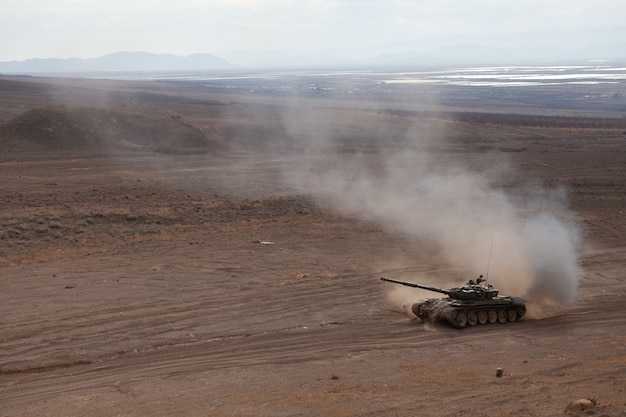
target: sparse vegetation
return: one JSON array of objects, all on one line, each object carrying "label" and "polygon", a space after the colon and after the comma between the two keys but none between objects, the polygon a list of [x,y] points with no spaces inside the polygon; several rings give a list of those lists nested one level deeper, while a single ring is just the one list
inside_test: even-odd
[{"label": "sparse vegetation", "polygon": [[[623,119],[616,121],[622,95],[599,107],[606,86],[587,102],[569,100],[587,94],[576,86],[558,91],[466,89],[410,90],[380,85],[354,94],[338,89],[336,77],[294,98],[276,86],[250,93],[248,80],[232,92],[226,84],[203,86],[193,83],[146,83],[62,80],[20,80],[0,76],[0,261],[3,282],[0,321],[0,397],[3,415],[222,415],[385,416],[444,415],[557,416],[578,397],[595,406],[572,415],[623,415],[626,365],[623,265],[625,252],[626,160]],[[541,184],[567,194],[574,214],[566,220],[584,225],[580,296],[574,304],[550,306],[504,330],[497,326],[459,330],[411,321],[390,306],[378,278],[385,273],[446,288],[466,281],[470,272],[453,269],[430,241],[406,237],[406,222],[392,228],[338,209],[297,184],[296,175],[314,178],[330,166],[364,166],[378,177],[386,172],[379,156],[407,149],[435,153],[439,159],[495,173],[490,184],[525,204]],[[397,193],[420,193],[410,182]],[[499,366],[506,370],[500,379],[493,376]],[[420,294],[408,293],[408,304]]]}]

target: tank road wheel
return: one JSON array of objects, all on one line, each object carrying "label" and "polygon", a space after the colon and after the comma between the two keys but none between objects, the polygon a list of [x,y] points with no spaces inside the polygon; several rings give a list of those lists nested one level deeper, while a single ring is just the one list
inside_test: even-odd
[{"label": "tank road wheel", "polygon": [[517,309],[517,314],[518,318],[520,318],[524,316],[526,312],[526,307],[524,306],[519,306]]},{"label": "tank road wheel", "polygon": [[457,313],[459,312],[453,310],[446,313],[445,317],[448,321],[452,322],[456,322]]},{"label": "tank road wheel", "polygon": [[418,303],[416,303],[412,305],[411,310],[417,317],[423,321],[425,321],[428,319],[428,315],[424,313],[422,309],[422,305]]},{"label": "tank road wheel", "polygon": [[488,313],[488,319],[489,323],[493,324],[494,322],[495,324],[498,319],[498,313],[494,310],[489,310]]},{"label": "tank road wheel", "polygon": [[470,311],[467,316],[468,324],[471,326],[475,326],[478,322],[478,317],[475,311]]},{"label": "tank road wheel", "polygon": [[510,322],[515,322],[517,319],[517,314],[516,310],[511,308],[512,309],[509,309],[507,313],[509,323]]},{"label": "tank road wheel", "polygon": [[499,310],[498,311],[498,320],[500,323],[504,323],[507,321],[508,317],[507,313],[505,309],[501,309]]},{"label": "tank road wheel", "polygon": [[468,318],[465,312],[462,311],[458,313],[456,317],[456,323],[460,329],[466,326],[467,324]]},{"label": "tank road wheel", "polygon": [[478,313],[478,322],[482,325],[487,323],[488,321],[488,315],[486,311],[484,310],[480,310]]}]

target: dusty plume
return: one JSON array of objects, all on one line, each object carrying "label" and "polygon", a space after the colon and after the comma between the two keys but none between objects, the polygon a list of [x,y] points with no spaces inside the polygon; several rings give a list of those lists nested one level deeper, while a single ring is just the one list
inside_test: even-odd
[{"label": "dusty plume", "polygon": [[[552,189],[535,184],[527,184],[517,177],[506,158],[497,153],[484,154],[484,163],[469,165],[461,153],[448,153],[440,134],[423,135],[416,128],[412,133],[415,137],[392,151],[381,149],[375,154],[352,153],[339,159],[330,160],[320,157],[308,167],[299,167],[298,173],[289,172],[290,179],[297,181],[326,204],[366,220],[376,222],[394,233],[400,233],[420,244],[435,246],[453,269],[461,274],[456,280],[465,279],[488,273],[489,281],[504,294],[526,297],[530,301],[563,303],[575,299],[581,271],[578,260],[579,232],[567,207],[566,194],[562,189]],[[438,282],[449,283],[452,277],[440,275]],[[503,178],[510,180],[507,186],[503,186]],[[321,141],[328,144],[330,139],[325,138]]]}]

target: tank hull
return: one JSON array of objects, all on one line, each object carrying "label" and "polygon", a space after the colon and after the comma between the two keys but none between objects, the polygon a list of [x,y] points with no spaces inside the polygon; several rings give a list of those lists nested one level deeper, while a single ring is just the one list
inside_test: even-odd
[{"label": "tank hull", "polygon": [[438,299],[429,299],[413,304],[412,309],[413,313],[419,318],[424,321],[445,321],[454,327],[459,329],[476,325],[500,323],[513,322],[524,316],[526,312],[525,300],[518,297],[495,297],[489,300],[483,300],[477,301],[469,300],[460,300],[448,298]]}]

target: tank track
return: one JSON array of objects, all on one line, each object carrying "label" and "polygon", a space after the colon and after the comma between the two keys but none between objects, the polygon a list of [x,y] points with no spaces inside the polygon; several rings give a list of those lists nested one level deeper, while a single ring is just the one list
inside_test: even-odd
[{"label": "tank track", "polygon": [[431,321],[438,318],[445,320],[451,325],[458,329],[480,325],[514,322],[524,316],[526,312],[526,307],[522,304],[482,306],[447,306],[442,309],[436,314],[431,311],[425,311],[420,309],[420,304],[418,303],[413,305],[412,310],[420,319]]},{"label": "tank track", "polygon": [[526,306],[514,305],[509,306],[477,307],[470,307],[452,308],[444,314],[444,318],[454,327],[459,329],[478,325],[515,322],[526,314]]}]

